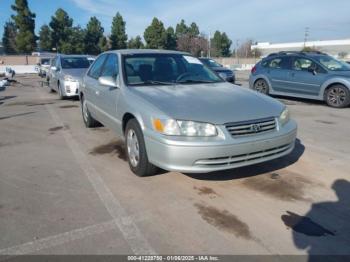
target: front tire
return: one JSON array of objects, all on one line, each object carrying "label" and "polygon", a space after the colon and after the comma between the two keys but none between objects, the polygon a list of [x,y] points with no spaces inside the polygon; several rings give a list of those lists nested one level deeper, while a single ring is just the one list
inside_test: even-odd
[{"label": "front tire", "polygon": [[61,86],[61,84],[62,83],[58,82],[58,93],[60,100],[64,100],[66,98],[63,94]]},{"label": "front tire", "polygon": [[336,108],[344,108],[349,106],[350,104],[350,93],[349,89],[342,85],[333,85],[326,90],[325,97],[326,102],[328,106]]},{"label": "front tire", "polygon": [[85,101],[84,96],[82,96],[81,99],[81,103],[82,115],[84,123],[87,128],[91,128],[99,126],[99,122],[94,119],[91,115],[88,109],[86,99]]},{"label": "front tire", "polygon": [[148,158],[145,145],[143,133],[141,128],[136,119],[132,119],[128,121],[125,132],[127,156],[130,168],[134,174],[141,177],[154,175],[157,171],[157,167],[152,164],[148,161]]},{"label": "front tire", "polygon": [[267,95],[269,94],[269,87],[267,82],[265,81],[267,80],[262,79],[258,79],[254,84],[254,90],[260,93]]}]

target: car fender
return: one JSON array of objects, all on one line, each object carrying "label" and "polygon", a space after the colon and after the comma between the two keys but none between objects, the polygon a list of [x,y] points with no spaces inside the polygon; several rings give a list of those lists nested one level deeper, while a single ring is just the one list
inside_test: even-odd
[{"label": "car fender", "polygon": [[124,115],[128,113],[133,115],[139,123],[141,128],[144,132],[152,128],[152,117],[156,117],[162,119],[167,119],[170,117],[163,113],[155,106],[146,101],[137,95],[134,94],[128,90],[123,90],[123,97],[119,98],[117,106],[118,118],[122,121]]},{"label": "car fender", "polygon": [[321,86],[321,91],[319,96],[323,101],[324,97],[324,93],[327,87],[328,87],[333,84],[341,84],[348,88],[350,92],[350,79],[349,79],[342,77],[332,77],[324,82]]}]

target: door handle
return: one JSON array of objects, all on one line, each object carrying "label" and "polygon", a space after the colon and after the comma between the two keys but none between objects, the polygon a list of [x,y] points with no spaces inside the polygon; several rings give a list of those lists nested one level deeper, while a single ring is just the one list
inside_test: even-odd
[{"label": "door handle", "polygon": [[100,94],[100,92],[99,91],[95,91],[95,93],[98,97]]}]

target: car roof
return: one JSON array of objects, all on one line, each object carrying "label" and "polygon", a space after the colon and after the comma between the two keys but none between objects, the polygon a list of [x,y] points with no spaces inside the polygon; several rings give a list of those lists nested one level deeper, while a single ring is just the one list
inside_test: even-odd
[{"label": "car roof", "polygon": [[312,57],[313,56],[319,56],[321,55],[328,56],[328,54],[318,51],[302,52],[304,51],[283,51],[276,53],[272,53],[267,56],[266,58],[269,58],[279,56],[296,56],[294,55],[304,56],[308,57],[308,56]]},{"label": "car roof", "polygon": [[113,50],[105,52],[106,53],[118,53],[123,55],[140,54],[184,54],[189,55],[188,53],[179,51],[168,50],[150,49],[122,49],[120,50]]},{"label": "car roof", "polygon": [[74,57],[78,57],[87,58],[92,56],[86,55],[73,55],[75,54],[69,55],[64,54],[60,54],[56,56],[58,57],[65,58]]}]

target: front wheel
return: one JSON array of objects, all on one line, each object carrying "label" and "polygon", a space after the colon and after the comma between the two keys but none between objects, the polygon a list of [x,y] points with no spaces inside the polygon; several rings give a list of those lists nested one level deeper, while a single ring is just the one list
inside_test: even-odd
[{"label": "front wheel", "polygon": [[256,90],[258,92],[268,95],[269,91],[269,87],[267,82],[263,79],[261,79],[257,80],[254,84],[254,90]]},{"label": "front wheel", "polygon": [[131,119],[127,124],[125,134],[126,139],[126,143],[127,155],[130,168],[134,174],[141,177],[154,175],[157,171],[157,167],[150,163],[148,160],[143,134],[140,126],[136,119]]},{"label": "front wheel", "polygon": [[60,100],[64,100],[66,98],[63,94],[62,87],[61,88],[61,83],[58,83],[58,93]]},{"label": "front wheel", "polygon": [[82,115],[84,123],[87,128],[91,128],[99,126],[99,122],[94,119],[91,115],[88,109],[87,103],[83,96],[82,95],[81,100]]},{"label": "front wheel", "polygon": [[350,105],[350,93],[349,89],[342,85],[334,85],[327,89],[325,96],[326,103],[330,106],[336,108],[344,108]]}]

